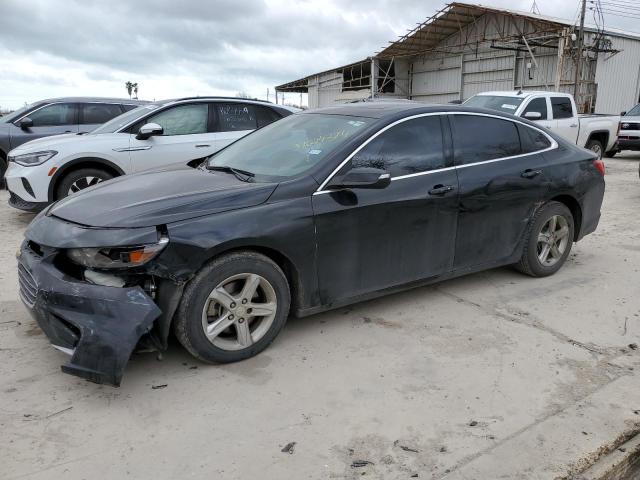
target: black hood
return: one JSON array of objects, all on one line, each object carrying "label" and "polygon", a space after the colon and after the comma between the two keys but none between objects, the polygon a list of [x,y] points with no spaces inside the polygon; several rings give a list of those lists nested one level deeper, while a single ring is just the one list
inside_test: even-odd
[{"label": "black hood", "polygon": [[156,171],[123,176],[95,186],[66,198],[53,205],[47,214],[78,224],[96,227],[141,227],[164,224],[229,210],[259,205],[267,200],[278,184],[272,183],[250,183],[239,180],[232,174],[187,168]]}]

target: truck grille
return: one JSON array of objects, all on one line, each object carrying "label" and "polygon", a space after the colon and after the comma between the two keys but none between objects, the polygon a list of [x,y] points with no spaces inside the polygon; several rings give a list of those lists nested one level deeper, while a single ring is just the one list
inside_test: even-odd
[{"label": "truck grille", "polygon": [[26,306],[33,307],[35,304],[38,288],[35,279],[25,266],[20,263],[18,265],[19,289],[19,293]]}]

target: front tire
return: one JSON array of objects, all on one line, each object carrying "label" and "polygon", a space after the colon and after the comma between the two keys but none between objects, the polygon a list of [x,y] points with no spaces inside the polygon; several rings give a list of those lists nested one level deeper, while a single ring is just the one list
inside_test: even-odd
[{"label": "front tire", "polygon": [[104,170],[95,168],[80,168],[82,169],[75,170],[65,175],[60,182],[56,190],[56,199],[59,200],[79,191],[107,180],[113,178],[112,174]]},{"label": "front tire", "polygon": [[565,262],[571,250],[574,237],[574,219],[569,209],[563,203],[552,201],[542,206],[535,215],[530,223],[521,259],[515,266],[521,272],[534,277],[542,277],[551,275],[557,272]]},{"label": "front tire", "polygon": [[620,151],[616,150],[611,150],[607,152],[605,152],[605,157],[610,158],[612,158]]},{"label": "front tire", "polygon": [[254,356],[263,350],[273,341],[285,324],[289,313],[291,299],[287,279],[280,267],[268,257],[252,251],[242,251],[221,256],[206,265],[186,287],[176,315],[174,330],[179,341],[194,357],[209,363],[226,363],[238,361]]}]

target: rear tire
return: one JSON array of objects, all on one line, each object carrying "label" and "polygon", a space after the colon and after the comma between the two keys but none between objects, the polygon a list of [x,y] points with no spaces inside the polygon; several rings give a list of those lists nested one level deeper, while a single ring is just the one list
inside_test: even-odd
[{"label": "rear tire", "polygon": [[574,237],[574,219],[569,209],[560,202],[552,201],[542,206],[536,213],[530,222],[526,236],[522,256],[518,263],[514,265],[518,271],[534,277],[542,277],[551,275],[557,272],[565,262],[571,250]]},{"label": "rear tire", "polygon": [[59,200],[66,197],[71,194],[107,180],[113,178],[112,174],[104,170],[95,168],[84,168],[75,170],[65,175],[58,184],[56,191],[56,199]]},{"label": "rear tire", "polygon": [[599,140],[589,140],[586,145],[585,148],[586,148],[592,151],[597,154],[599,159],[601,159],[603,155],[604,151],[604,148],[602,144]]},{"label": "rear tire", "polygon": [[267,257],[253,251],[242,251],[224,255],[207,264],[189,283],[185,289],[175,317],[174,332],[180,342],[194,357],[209,363],[228,363],[242,360],[258,354],[272,342],[286,323],[290,307],[290,291],[286,276],[277,264]]}]

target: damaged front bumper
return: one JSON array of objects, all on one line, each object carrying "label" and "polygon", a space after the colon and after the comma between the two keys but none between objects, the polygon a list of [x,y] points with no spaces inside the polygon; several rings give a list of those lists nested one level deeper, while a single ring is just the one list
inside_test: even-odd
[{"label": "damaged front bumper", "polygon": [[32,315],[55,347],[72,354],[70,361],[61,367],[63,372],[81,377],[96,383],[119,386],[127,363],[141,336],[150,332],[156,319],[161,315],[161,310],[140,286],[119,288],[94,285],[74,278],[59,270],[54,263],[55,253],[36,252],[30,246],[30,241],[24,241],[18,257],[19,267],[20,296]]}]

